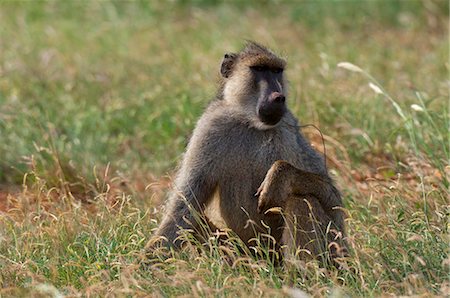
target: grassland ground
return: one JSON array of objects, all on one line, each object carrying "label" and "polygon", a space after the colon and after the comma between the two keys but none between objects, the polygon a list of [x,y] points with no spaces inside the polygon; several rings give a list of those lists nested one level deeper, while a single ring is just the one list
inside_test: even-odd
[{"label": "grassland ground", "polygon": [[[303,1],[221,2],[202,0],[164,3],[155,2],[0,2],[0,296],[177,296],[288,296],[300,290],[315,296],[447,296],[450,290],[448,244],[450,154],[448,1]],[[214,236],[204,245],[192,241],[188,249],[145,268],[139,266],[144,245],[161,219],[162,205],[170,187],[175,168],[197,119],[214,95],[220,60],[224,52],[239,50],[246,38],[268,45],[288,59],[289,105],[302,124],[314,123],[324,134],[328,167],[343,193],[352,256],[341,270],[319,267],[316,262],[298,263],[291,272],[271,262],[264,247],[257,247],[258,257],[242,248],[238,239],[231,239],[225,247]],[[323,152],[322,139],[314,128],[304,128],[304,132],[318,150]]]}]

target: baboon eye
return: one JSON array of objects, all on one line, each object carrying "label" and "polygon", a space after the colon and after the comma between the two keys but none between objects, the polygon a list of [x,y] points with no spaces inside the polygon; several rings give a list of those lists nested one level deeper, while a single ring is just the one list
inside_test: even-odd
[{"label": "baboon eye", "polygon": [[251,66],[250,68],[255,71],[262,72],[262,71],[266,71],[268,70],[266,66],[260,65],[254,65],[256,66]]},{"label": "baboon eye", "polygon": [[273,68],[272,71],[274,73],[279,73],[283,72],[283,69],[281,68]]}]

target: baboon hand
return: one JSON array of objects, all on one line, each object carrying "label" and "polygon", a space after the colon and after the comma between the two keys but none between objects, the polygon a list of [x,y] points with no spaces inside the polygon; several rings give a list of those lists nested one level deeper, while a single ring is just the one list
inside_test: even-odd
[{"label": "baboon hand", "polygon": [[287,195],[285,188],[286,181],[282,177],[280,169],[283,167],[286,162],[280,161],[276,161],[272,166],[267,173],[263,181],[255,194],[258,198],[258,206],[257,211],[261,213],[272,207],[282,207],[284,201]]},{"label": "baboon hand", "polygon": [[269,199],[268,192],[268,184],[265,179],[258,189],[255,195],[256,196],[258,197],[258,205],[257,209],[258,213],[261,213],[267,209],[266,206],[269,202],[273,200]]},{"label": "baboon hand", "polygon": [[279,189],[274,183],[266,182],[268,181],[263,181],[256,194],[260,197],[258,197],[258,204],[257,209],[258,213],[269,213],[268,210],[277,207],[283,207],[285,199],[283,196],[283,192],[279,191]]}]

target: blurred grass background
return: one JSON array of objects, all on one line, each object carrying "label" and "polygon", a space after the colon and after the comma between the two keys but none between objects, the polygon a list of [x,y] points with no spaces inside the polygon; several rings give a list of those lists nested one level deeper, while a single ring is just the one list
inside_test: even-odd
[{"label": "blurred grass background", "polygon": [[[143,224],[137,228],[139,240],[130,251],[140,249],[159,218],[158,208],[168,189],[166,175],[172,175],[199,115],[214,96],[221,58],[225,52],[238,51],[246,39],[255,40],[272,48],[288,59],[289,105],[303,124],[314,123],[324,132],[333,172],[344,194],[357,247],[369,256],[375,251],[386,251],[379,259],[358,260],[359,276],[367,274],[370,281],[363,282],[353,275],[354,283],[346,286],[359,295],[377,295],[384,291],[397,294],[437,294],[446,289],[446,234],[449,145],[449,80],[448,1],[229,1],[195,0],[189,1],[28,2],[0,1],[0,193],[5,237],[1,249],[3,256],[3,287],[23,287],[38,280],[49,282],[71,294],[96,283],[96,279],[80,279],[85,271],[104,259],[74,254],[83,260],[84,270],[63,269],[65,278],[51,270],[59,261],[53,260],[47,244],[45,251],[21,248],[23,243],[46,242],[52,247],[66,247],[70,243],[87,243],[92,237],[83,235],[92,229],[107,238],[104,243],[126,244],[134,228],[126,229],[120,239],[112,237],[108,226]],[[67,223],[73,231],[66,235],[62,226],[42,218],[44,224],[67,236],[54,240],[47,230],[38,228],[37,238],[19,238],[36,229],[32,222],[25,224],[28,211],[45,212],[42,201],[59,199],[52,214],[64,212],[80,198],[93,200],[106,195],[114,183],[123,188],[113,194],[115,198],[135,211],[119,216],[104,206],[97,212],[106,218],[104,225],[92,219],[93,214],[70,210]],[[390,102],[370,88],[366,76],[336,67],[341,60],[354,63],[372,75],[408,116],[406,121],[400,117]],[[163,295],[194,292],[182,282],[181,289],[171,293],[169,268],[158,288]],[[298,282],[300,287],[317,289],[330,286],[325,278],[308,279]],[[247,276],[245,291],[255,294],[250,284],[261,282],[254,275],[229,268],[226,274]],[[280,289],[284,276],[279,272],[267,280],[263,278],[264,289]],[[23,276],[17,278],[13,263],[25,262]],[[412,228],[424,242],[405,243],[411,236]],[[317,132],[307,130],[313,142],[321,150]],[[396,271],[384,272],[379,268],[372,269],[381,258],[381,268],[393,266]],[[63,248],[56,258],[70,258],[71,251]],[[78,249],[99,253],[98,245],[86,246]],[[113,269],[108,276],[116,283],[120,275]],[[416,268],[417,256],[427,264]],[[418,104],[423,111],[411,110],[411,104]],[[233,288],[228,293],[239,293],[239,287]],[[380,222],[387,230],[380,232]]]},{"label": "blurred grass background", "polygon": [[446,1],[391,1],[388,6],[384,1],[317,1],[284,2],[263,1],[256,6],[249,2],[186,1],[169,3],[147,2],[104,2],[86,3],[77,1],[65,3],[2,2],[0,100],[2,142],[0,146],[1,166],[0,181],[21,183],[23,174],[29,170],[29,157],[33,155],[38,167],[51,169],[53,162],[45,149],[57,150],[64,163],[71,162],[78,172],[89,175],[95,165],[110,164],[124,171],[150,171],[160,175],[174,166],[198,117],[206,103],[214,97],[215,83],[222,54],[226,51],[238,51],[245,39],[256,40],[273,48],[286,56],[290,63],[288,74],[291,84],[290,106],[304,123],[319,123],[326,133],[336,138],[338,130],[344,130],[339,137],[356,163],[369,151],[373,150],[367,142],[351,135],[351,128],[362,129],[379,146],[394,142],[402,125],[385,104],[367,89],[357,77],[349,78],[337,72],[335,65],[341,61],[351,61],[372,73],[407,108],[414,100],[413,89],[427,92],[427,102],[434,101],[438,112],[445,105],[447,69],[445,65],[448,48],[444,23],[448,11]]}]

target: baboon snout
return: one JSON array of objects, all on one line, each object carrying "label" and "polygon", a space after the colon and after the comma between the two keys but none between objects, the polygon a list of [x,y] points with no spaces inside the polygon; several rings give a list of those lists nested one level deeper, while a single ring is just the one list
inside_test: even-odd
[{"label": "baboon snout", "polygon": [[260,120],[264,123],[268,125],[274,125],[278,123],[284,115],[286,111],[285,97],[282,93],[278,92],[272,92],[267,96],[262,98],[258,105],[258,116]]}]

